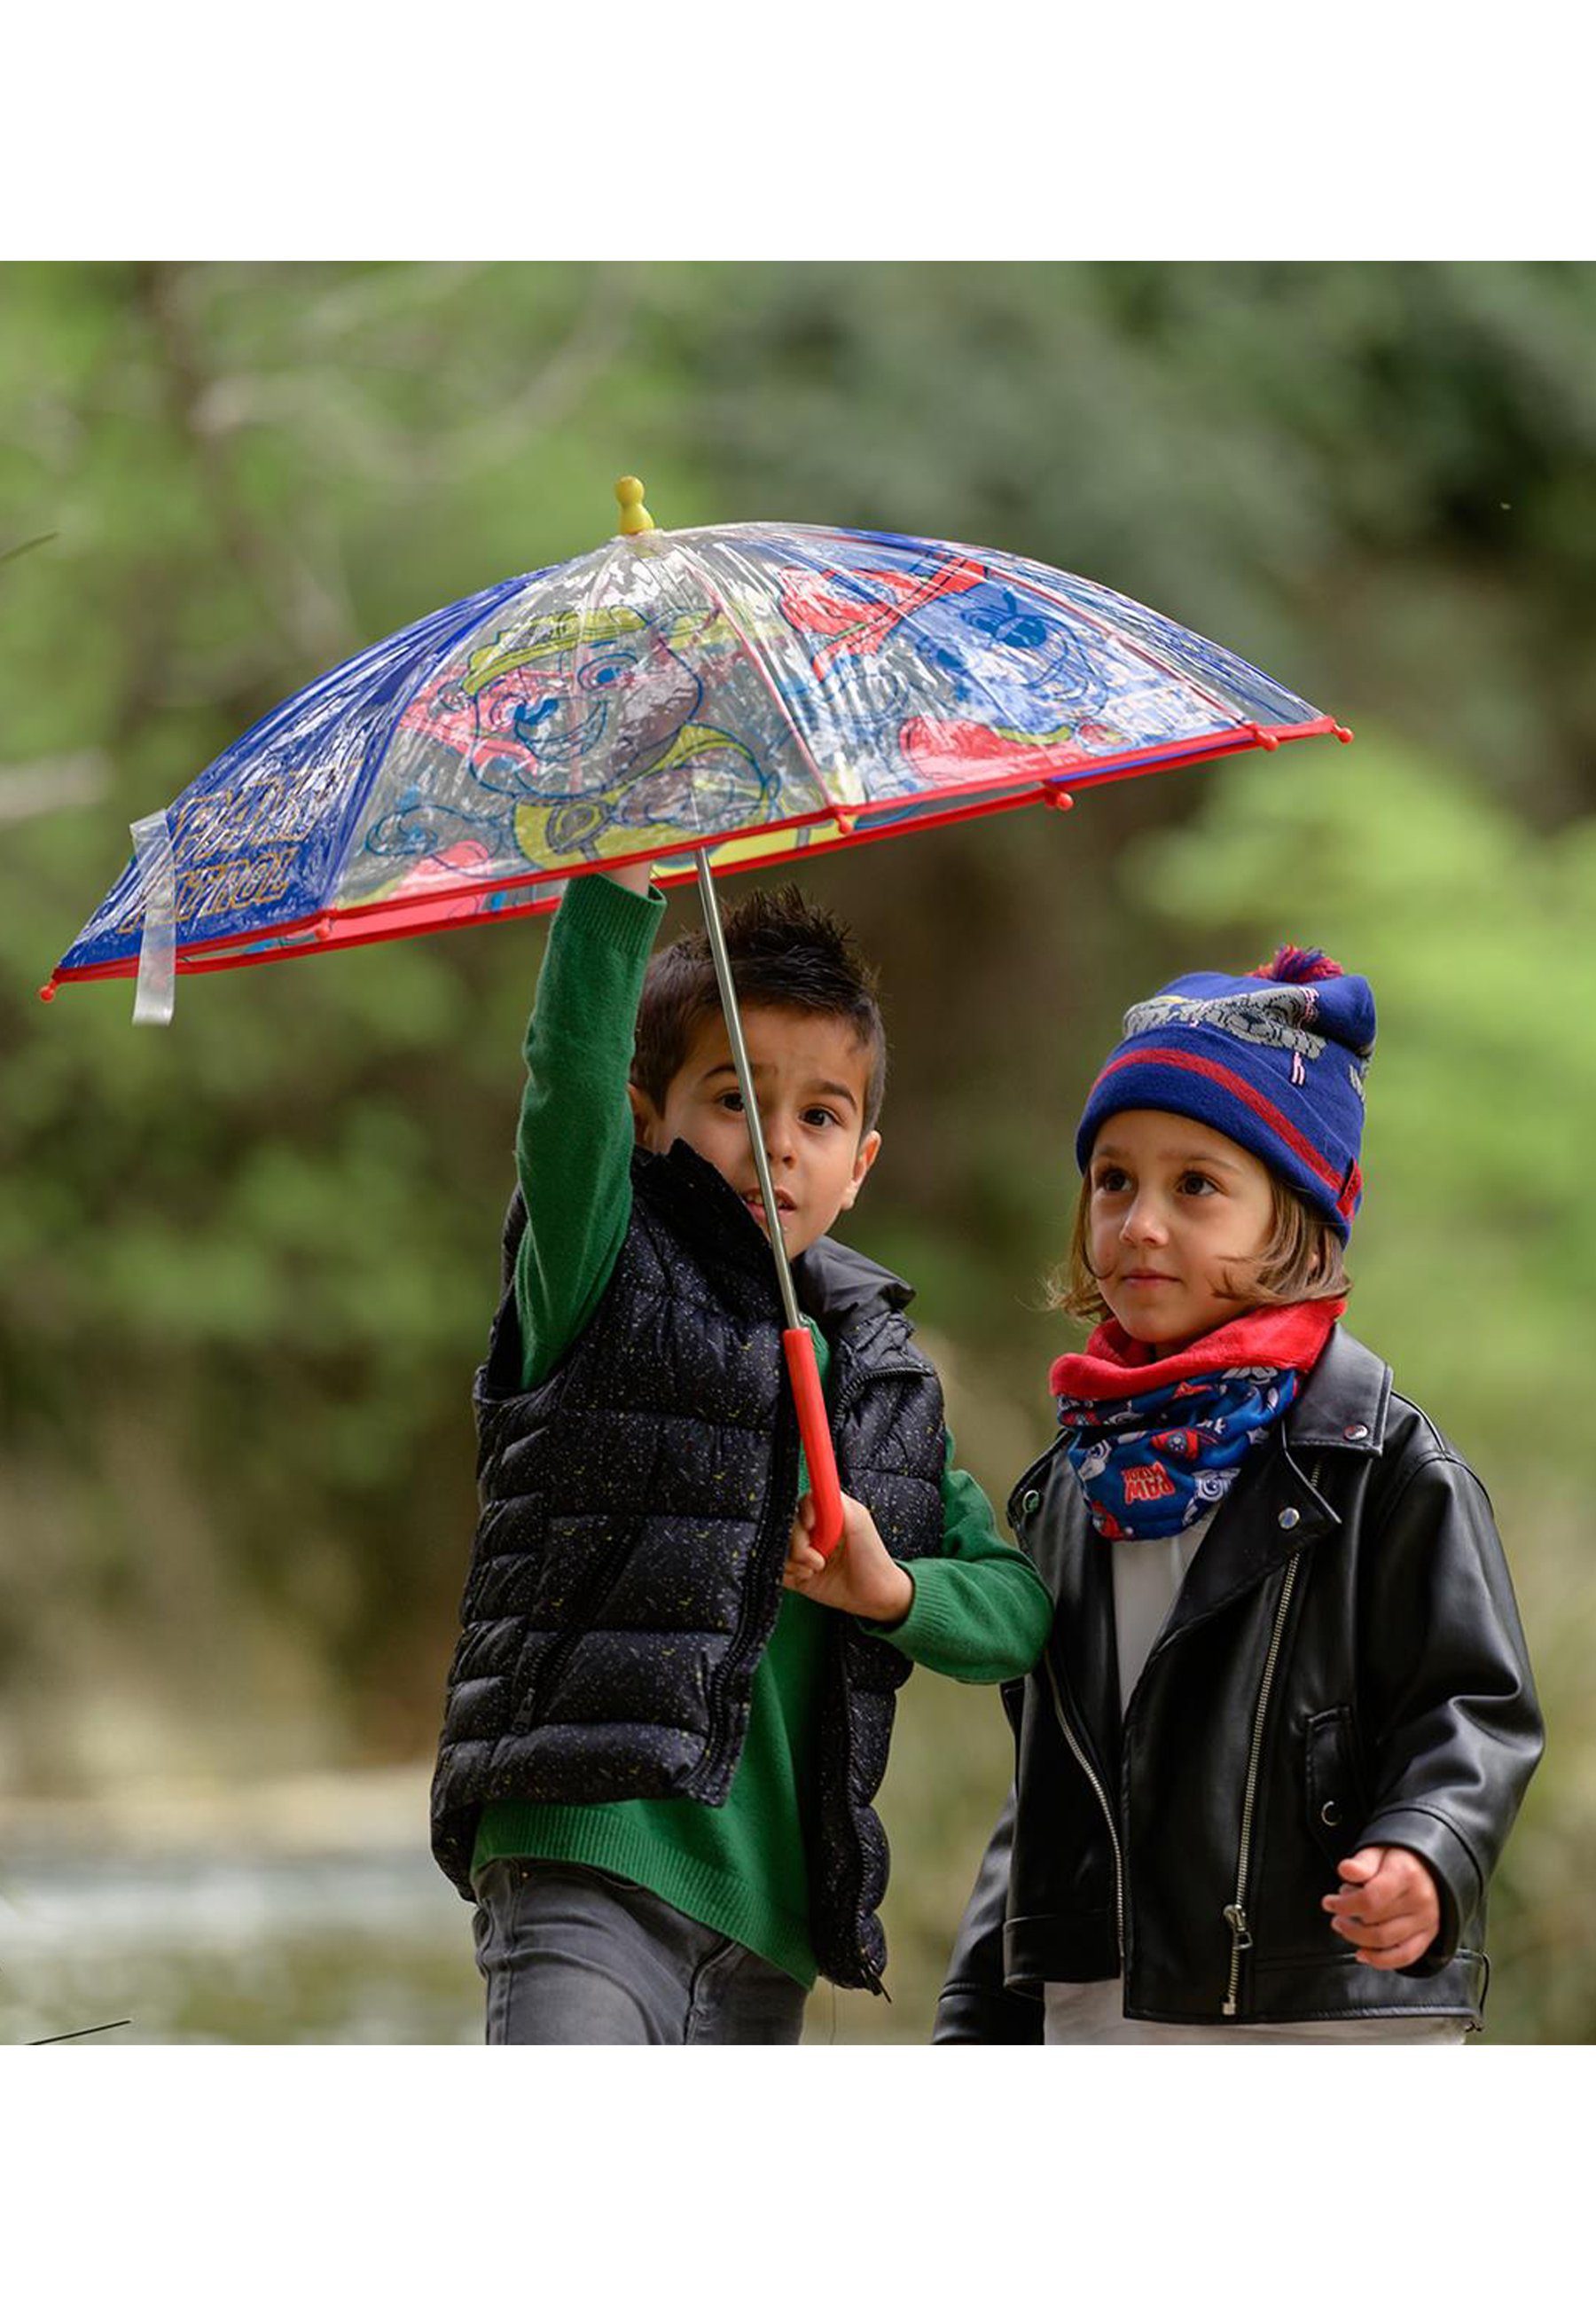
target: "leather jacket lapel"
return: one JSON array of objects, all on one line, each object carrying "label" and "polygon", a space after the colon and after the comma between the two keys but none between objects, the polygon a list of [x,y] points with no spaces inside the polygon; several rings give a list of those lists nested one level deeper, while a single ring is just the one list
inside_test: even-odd
[{"label": "leather jacket lapel", "polygon": [[1219,1509],[1183,1581],[1174,1606],[1160,1635],[1156,1647],[1208,1618],[1270,1576],[1307,1543],[1339,1525],[1339,1518],[1277,1431],[1254,1466],[1249,1468]]}]

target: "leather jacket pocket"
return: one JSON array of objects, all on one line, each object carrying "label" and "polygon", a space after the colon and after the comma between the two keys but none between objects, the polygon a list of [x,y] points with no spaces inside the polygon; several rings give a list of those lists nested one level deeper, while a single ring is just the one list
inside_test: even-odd
[{"label": "leather jacket pocket", "polygon": [[1341,1705],[1310,1716],[1306,1726],[1305,1795],[1310,1832],[1333,1865],[1352,1853],[1358,1845],[1366,1807],[1357,1755],[1356,1734],[1350,1706]]}]

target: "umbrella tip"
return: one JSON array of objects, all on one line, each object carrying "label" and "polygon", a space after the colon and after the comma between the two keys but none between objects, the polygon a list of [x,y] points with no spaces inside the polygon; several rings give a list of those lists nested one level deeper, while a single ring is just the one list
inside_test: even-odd
[{"label": "umbrella tip", "polygon": [[53,1002],[55,997],[56,987],[55,979],[53,978],[38,988],[38,997],[41,1002],[47,1003]]},{"label": "umbrella tip", "polygon": [[617,479],[613,492],[620,509],[619,534],[630,536],[653,530],[655,523],[644,504],[644,483],[636,477],[628,475]]}]

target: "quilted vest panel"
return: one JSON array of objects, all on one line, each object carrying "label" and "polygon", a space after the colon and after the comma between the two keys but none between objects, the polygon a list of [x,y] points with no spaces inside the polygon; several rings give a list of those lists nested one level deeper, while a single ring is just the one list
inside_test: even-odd
[{"label": "quilted vest panel", "polygon": [[[448,1685],[432,1804],[434,1854],[465,1896],[479,1808],[494,1798],[585,1802],[679,1796],[722,1802],[744,1743],[753,1675],[773,1627],[798,1481],[798,1437],[781,1359],[780,1304],[765,1238],[730,1187],[684,1144],[663,1157],[636,1156],[632,1220],[611,1279],[590,1323],[559,1368],[532,1393],[521,1391],[521,1344],[510,1280],[521,1211],[514,1202],[506,1238],[507,1287],[475,1389],[481,1510]],[[941,1389],[900,1312],[907,1291],[879,1268],[828,1241],[798,1260],[799,1286],[832,1342],[828,1388],[842,1485],[870,1508],[891,1551],[907,1560],[941,1550],[943,1440]],[[875,1910],[886,1884],[886,1841],[871,1806],[884,1770],[893,1705],[909,1662],[838,1612],[830,1646],[817,1763],[810,1919],[820,1968],[841,1984],[875,1983],[885,1952]]]}]

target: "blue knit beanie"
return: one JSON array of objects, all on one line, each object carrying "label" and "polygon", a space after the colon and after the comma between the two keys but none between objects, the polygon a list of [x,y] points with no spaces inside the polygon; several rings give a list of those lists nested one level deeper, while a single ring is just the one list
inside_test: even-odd
[{"label": "blue knit beanie", "polygon": [[1359,1160],[1364,1110],[1364,1077],[1375,1038],[1375,1004],[1367,979],[1345,974],[1321,952],[1284,946],[1270,963],[1243,977],[1201,972],[1179,978],[1125,1014],[1122,1038],[1104,1063],[1089,1095],[1077,1132],[1076,1157],[1084,1174],[1100,1125],[1114,1112],[1142,1107],[1175,1113],[1208,1125],[1251,1152],[1300,1191],[1346,1241],[1362,1193]]}]

